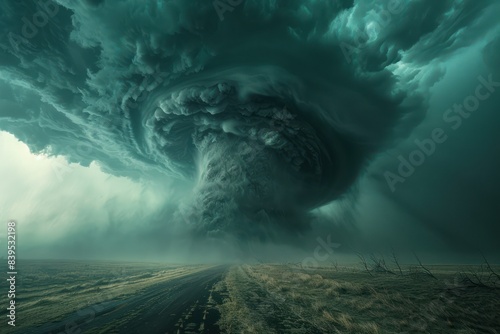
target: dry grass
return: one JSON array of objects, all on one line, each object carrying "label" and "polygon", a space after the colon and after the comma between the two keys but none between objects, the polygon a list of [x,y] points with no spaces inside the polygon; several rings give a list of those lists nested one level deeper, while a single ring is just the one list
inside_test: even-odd
[{"label": "dry grass", "polygon": [[216,288],[222,291],[227,291],[226,297],[222,305],[218,306],[221,313],[221,318],[219,322],[219,326],[224,329],[226,333],[266,333],[266,326],[260,319],[256,318],[254,313],[247,306],[245,293],[247,289],[241,287],[245,286],[245,282],[241,280],[242,269],[238,267],[234,267],[229,270],[224,281],[221,281]]},{"label": "dry grass", "polygon": [[[15,330],[45,324],[49,322],[56,322],[68,315],[85,308],[111,300],[120,300],[132,295],[154,284],[191,274],[206,268],[208,266],[174,266],[165,264],[147,263],[89,262],[35,261],[23,265],[23,275],[18,275],[19,280],[17,285],[18,291],[22,291],[16,301],[21,328],[17,325]],[[1,294],[0,299],[0,305],[7,305],[6,295]],[[4,318],[7,310],[0,310],[0,315]]]},{"label": "dry grass", "polygon": [[264,264],[252,266],[245,265],[232,268],[226,279],[228,298],[220,308],[222,316],[221,328],[231,333],[432,333],[500,333],[500,320],[497,315],[500,308],[500,289],[472,288],[457,284],[456,277],[457,268],[449,267],[433,268],[437,279],[423,277],[416,280],[406,276],[377,273],[371,275],[358,270],[333,270],[333,268],[319,268],[311,272],[305,272],[292,265],[277,265]]}]

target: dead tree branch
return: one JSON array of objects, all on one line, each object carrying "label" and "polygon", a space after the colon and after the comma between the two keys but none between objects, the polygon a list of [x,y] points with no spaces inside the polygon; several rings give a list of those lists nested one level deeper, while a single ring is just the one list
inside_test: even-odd
[{"label": "dead tree branch", "polygon": [[[421,275],[422,274],[423,274],[437,280],[437,278],[429,269],[424,266],[418,256],[413,252],[414,257],[415,257],[418,262],[419,266],[415,268],[414,269],[418,271],[419,270]],[[418,272],[415,272],[413,273],[418,275]]]},{"label": "dead tree branch", "polygon": [[398,258],[397,258],[394,250],[391,246],[391,252],[393,260],[393,262],[397,267],[401,276],[403,276],[403,272],[401,266],[400,266]]}]

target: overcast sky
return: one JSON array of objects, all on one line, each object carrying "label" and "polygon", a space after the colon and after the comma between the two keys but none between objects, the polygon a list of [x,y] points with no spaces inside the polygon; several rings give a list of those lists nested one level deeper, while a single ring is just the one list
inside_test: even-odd
[{"label": "overcast sky", "polygon": [[149,259],[175,261],[256,257],[269,259],[302,258],[311,254],[321,238],[339,244],[338,253],[396,251],[402,255],[415,251],[430,261],[478,261],[480,252],[500,261],[500,215],[496,206],[500,197],[499,110],[500,102],[500,5],[495,1],[389,1],[251,0],[233,1],[231,5],[216,1],[97,1],[18,2],[9,0],[0,3],[0,211],[1,220],[15,219],[18,223],[18,251],[24,258],[58,258]]}]

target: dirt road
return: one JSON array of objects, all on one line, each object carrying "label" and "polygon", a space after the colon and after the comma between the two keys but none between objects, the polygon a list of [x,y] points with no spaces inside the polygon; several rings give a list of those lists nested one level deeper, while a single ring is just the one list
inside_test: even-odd
[{"label": "dirt road", "polygon": [[228,267],[218,266],[193,274],[152,285],[138,294],[123,300],[112,300],[91,306],[74,314],[59,322],[47,324],[38,328],[24,329],[23,333],[78,334],[85,333],[200,333],[218,333],[220,328],[215,324],[219,317],[218,311],[213,306],[213,287],[222,277]]}]

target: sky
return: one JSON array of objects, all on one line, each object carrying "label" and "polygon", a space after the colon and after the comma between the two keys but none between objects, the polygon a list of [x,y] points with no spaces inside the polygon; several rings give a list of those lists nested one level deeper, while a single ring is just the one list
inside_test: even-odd
[{"label": "sky", "polygon": [[0,219],[18,221],[18,253],[25,258],[145,259],[186,262],[252,259],[279,261],[305,259],[326,242],[339,258],[358,252],[384,253],[393,249],[403,257],[414,252],[431,262],[480,262],[482,253],[496,261],[500,260],[498,200],[500,196],[498,110],[500,103],[500,4],[495,1],[302,0],[160,1],[6,1],[0,2]]}]

